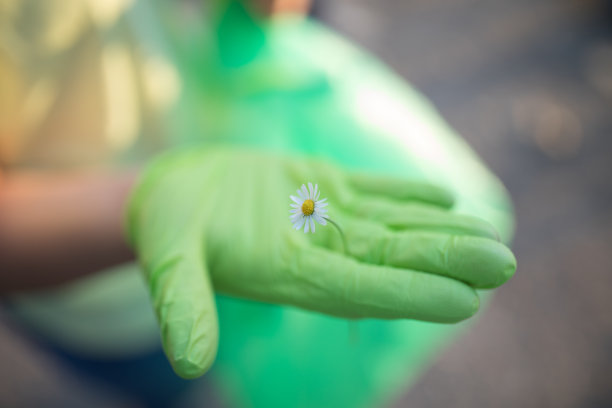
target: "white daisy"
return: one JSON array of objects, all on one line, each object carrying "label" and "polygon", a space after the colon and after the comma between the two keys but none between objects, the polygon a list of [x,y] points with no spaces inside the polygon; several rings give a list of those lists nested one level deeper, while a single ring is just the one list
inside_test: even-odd
[{"label": "white daisy", "polygon": [[319,200],[320,192],[317,185],[313,186],[309,181],[308,190],[304,184],[297,191],[298,197],[294,196],[289,196],[294,203],[290,205],[294,208],[290,210],[291,215],[290,219],[296,230],[304,226],[304,234],[310,231],[315,232],[315,221],[323,226],[327,224],[326,218],[327,208],[325,208],[328,204],[325,199]]}]

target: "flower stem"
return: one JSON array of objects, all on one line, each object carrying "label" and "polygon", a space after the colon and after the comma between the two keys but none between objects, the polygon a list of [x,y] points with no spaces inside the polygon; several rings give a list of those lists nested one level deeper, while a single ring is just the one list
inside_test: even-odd
[{"label": "flower stem", "polygon": [[325,217],[323,217],[324,219],[335,227],[339,233],[340,234],[343,246],[344,254],[348,256],[348,248],[346,238],[344,233],[341,227],[335,222],[329,218]]}]

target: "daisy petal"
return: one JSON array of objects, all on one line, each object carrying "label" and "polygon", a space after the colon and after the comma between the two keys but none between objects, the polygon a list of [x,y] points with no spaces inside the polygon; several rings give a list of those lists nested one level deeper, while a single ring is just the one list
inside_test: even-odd
[{"label": "daisy petal", "polygon": [[294,227],[297,231],[298,230],[304,225],[305,219],[304,217],[301,218],[294,222]]},{"label": "daisy petal", "polygon": [[[326,224],[327,215],[325,214],[316,214],[318,218],[319,218],[325,222]],[[323,225],[325,225],[324,223]]]},{"label": "daisy petal", "polygon": [[315,213],[314,212],[313,217],[318,223],[322,225],[326,225],[327,223],[327,221],[322,217],[319,214]]},{"label": "daisy petal", "polygon": [[[329,220],[327,215],[329,203],[326,198],[319,200],[321,193],[317,184],[310,182],[302,184],[297,190],[297,196],[290,195],[291,200],[289,214],[292,225],[296,230],[303,229],[303,233],[315,232],[316,224],[327,225]],[[311,215],[306,215],[303,211],[303,205],[306,200],[312,200],[314,204]]]}]

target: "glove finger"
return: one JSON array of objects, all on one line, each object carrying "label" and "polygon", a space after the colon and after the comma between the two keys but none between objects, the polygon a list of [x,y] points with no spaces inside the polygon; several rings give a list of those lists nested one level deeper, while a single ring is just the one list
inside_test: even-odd
[{"label": "glove finger", "polygon": [[417,201],[445,208],[451,208],[454,203],[454,195],[446,189],[424,182],[406,180],[395,177],[379,175],[374,175],[366,173],[355,173],[348,176],[349,183],[360,193],[364,195],[370,194],[382,196],[401,201]]},{"label": "glove finger", "polygon": [[218,343],[218,323],[213,291],[202,257],[194,251],[192,255],[178,252],[161,258],[149,266],[145,266],[145,271],[148,275],[151,294],[160,327],[164,350],[173,368],[179,376],[189,379],[199,377],[209,369],[215,359]]},{"label": "glove finger", "polygon": [[287,277],[291,280],[287,284],[271,286],[271,290],[279,290],[278,299],[297,306],[345,318],[381,318],[386,319],[401,318],[448,323],[461,321],[473,315],[479,308],[479,299],[474,289],[462,282],[445,277],[406,269],[362,263],[354,259],[326,249],[314,246],[310,246],[296,252],[294,259],[289,263]]},{"label": "glove finger", "polygon": [[443,232],[460,235],[470,235],[499,240],[499,236],[494,227],[482,219],[472,216],[455,213],[428,205],[417,203],[397,203],[381,198],[357,197],[350,205],[344,208],[354,217],[382,223],[391,229],[400,230],[421,230]]},{"label": "glove finger", "polygon": [[364,262],[411,269],[445,276],[463,281],[475,288],[493,288],[501,285],[510,279],[516,271],[516,260],[512,252],[504,245],[491,239],[473,236],[424,231],[391,231],[383,226],[375,223],[353,220],[347,222],[345,231],[349,254]]}]

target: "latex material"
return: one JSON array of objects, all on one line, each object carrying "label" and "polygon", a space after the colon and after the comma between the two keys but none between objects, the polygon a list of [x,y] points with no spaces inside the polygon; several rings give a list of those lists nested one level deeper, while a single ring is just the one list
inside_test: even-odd
[{"label": "latex material", "polygon": [[[133,198],[130,213],[130,235],[144,267],[162,332],[164,347],[177,373],[186,378],[198,377],[210,367],[217,350],[218,325],[211,283],[218,292],[260,301],[292,305],[340,317],[404,318],[440,322],[456,322],[472,316],[480,304],[473,287],[496,286],[511,278],[516,266],[512,253],[497,241],[494,229],[480,219],[450,212],[448,195],[432,186],[399,181],[372,183],[362,177],[350,177],[328,163],[281,157],[257,152],[204,148],[167,156],[148,171]],[[347,229],[348,257],[337,243],[340,236],[331,226],[319,226],[313,236],[292,229],[288,218],[288,197],[298,186],[310,180],[316,181],[330,203],[330,214]]]},{"label": "latex material", "polygon": [[[241,26],[255,23],[243,12],[225,15],[225,31],[208,30],[211,24],[191,24],[185,18],[174,18],[169,3],[161,3],[160,19],[172,37],[171,48],[178,56],[184,82],[183,100],[172,117],[172,134],[178,144],[200,144],[204,140],[222,144],[255,146],[275,151],[298,152],[327,158],[345,167],[431,181],[449,188],[456,197],[455,211],[480,217],[494,224],[503,242],[511,240],[513,228],[512,206],[502,185],[462,140],[418,93],[374,58],[315,22],[289,19],[258,28],[265,36],[249,47],[242,47]],[[226,399],[238,405],[274,407],[349,406],[375,406],[387,401],[406,388],[441,345],[455,337],[464,324],[442,325],[410,320],[362,320],[358,325],[358,342],[349,333],[345,320],[302,310],[217,295],[221,339],[218,357],[211,374],[219,390],[226,390]],[[234,60],[224,56],[239,54]]]}]

